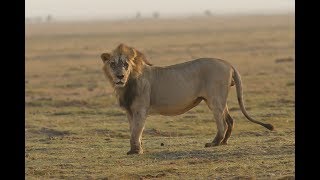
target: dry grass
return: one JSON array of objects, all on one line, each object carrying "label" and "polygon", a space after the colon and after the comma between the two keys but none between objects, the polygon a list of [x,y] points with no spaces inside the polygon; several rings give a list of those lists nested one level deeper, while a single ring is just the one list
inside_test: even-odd
[{"label": "dry grass", "polygon": [[[26,146],[25,151],[27,179],[69,178],[76,179],[152,179],[156,178],[175,179],[276,179],[280,178],[287,179],[294,178],[294,109],[295,105],[294,94],[294,16],[288,15],[277,16],[252,16],[199,18],[180,20],[151,20],[112,22],[60,23],[26,25]],[[173,117],[153,116],[148,117],[143,138],[145,154],[138,156],[127,156],[126,153],[129,149],[129,138],[128,125],[125,114],[118,106],[112,90],[102,74],[102,63],[99,57],[101,52],[112,49],[121,42],[125,43],[143,51],[153,64],[161,66],[182,62],[200,57],[214,57],[227,60],[240,71],[244,85],[244,99],[249,112],[254,118],[274,124],[276,130],[271,132],[246,120],[239,110],[234,87],[230,93],[228,103],[233,117],[236,121],[234,130],[228,145],[211,148],[204,148],[204,144],[212,140],[216,131],[216,125],[209,110],[204,103],[182,115]]]}]

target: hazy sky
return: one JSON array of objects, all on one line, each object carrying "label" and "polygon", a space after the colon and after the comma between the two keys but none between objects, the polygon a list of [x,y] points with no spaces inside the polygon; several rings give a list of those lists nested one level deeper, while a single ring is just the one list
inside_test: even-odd
[{"label": "hazy sky", "polygon": [[110,19],[114,18],[133,17],[139,11],[142,16],[149,16],[155,11],[159,12],[161,16],[180,15],[202,14],[207,9],[216,14],[229,13],[261,13],[265,14],[287,12],[294,12],[295,4],[295,0],[26,0],[26,17],[37,16],[45,16],[49,14],[60,19],[71,18],[82,18],[86,19],[95,18],[106,18]]}]

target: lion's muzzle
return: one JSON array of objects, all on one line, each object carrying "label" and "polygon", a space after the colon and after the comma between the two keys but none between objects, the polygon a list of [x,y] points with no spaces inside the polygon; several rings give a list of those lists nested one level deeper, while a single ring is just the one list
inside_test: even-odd
[{"label": "lion's muzzle", "polygon": [[117,78],[121,80],[122,79],[124,78],[124,75],[117,75]]}]

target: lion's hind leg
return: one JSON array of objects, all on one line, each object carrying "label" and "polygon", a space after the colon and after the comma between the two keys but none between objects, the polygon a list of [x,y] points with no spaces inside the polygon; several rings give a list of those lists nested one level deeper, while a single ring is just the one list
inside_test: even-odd
[{"label": "lion's hind leg", "polygon": [[225,119],[226,121],[228,126],[227,129],[225,136],[221,143],[222,145],[226,145],[230,136],[231,136],[232,131],[234,123],[234,121],[232,117],[230,115],[227,106],[226,108],[225,115]]},{"label": "lion's hind leg", "polygon": [[[217,128],[217,132],[215,137],[212,143],[207,143],[206,142],[205,147],[209,147],[216,146],[220,145],[225,138],[226,135],[227,135],[227,140],[231,134],[227,134],[229,127],[229,123],[227,122],[228,116],[227,99],[230,86],[228,83],[221,83],[221,81],[215,83],[213,83],[217,86],[212,85],[214,84],[209,84],[207,89],[205,99],[206,97],[206,102],[209,108],[213,113],[214,118],[216,122]],[[226,81],[222,81],[223,82],[228,82],[227,79]]]},{"label": "lion's hind leg", "polygon": [[208,105],[210,109],[212,109],[215,121],[216,121],[217,128],[218,130],[214,139],[212,142],[213,143],[207,143],[206,142],[205,147],[209,147],[216,146],[220,145],[220,144],[224,138],[228,128],[228,124],[226,122],[225,113],[224,113],[226,105],[223,105],[223,103],[216,101],[213,102],[215,103]]}]

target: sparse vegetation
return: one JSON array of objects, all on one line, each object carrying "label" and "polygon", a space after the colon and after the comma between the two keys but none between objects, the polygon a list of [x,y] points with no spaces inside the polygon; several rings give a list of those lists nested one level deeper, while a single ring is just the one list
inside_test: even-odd
[{"label": "sparse vegetation", "polygon": [[[171,20],[165,19],[147,19],[143,21],[62,23],[26,24],[26,118],[25,131],[26,137],[25,158],[26,179],[153,179],[157,178],[174,179],[294,179],[295,134],[294,125],[295,92],[294,61],[288,60],[283,63],[278,63],[274,60],[289,57],[294,58],[294,15],[275,15],[271,16],[209,17],[194,19]],[[214,57],[227,60],[237,68],[242,76],[245,102],[249,114],[256,119],[275,125],[275,131],[269,131],[262,127],[246,120],[239,109],[234,88],[230,91],[228,103],[231,115],[235,120],[235,127],[228,145],[204,149],[204,144],[212,140],[217,130],[210,111],[204,103],[182,115],[171,117],[157,115],[148,117],[143,137],[144,155],[127,156],[126,153],[129,149],[129,128],[125,113],[119,108],[110,86],[103,75],[100,54],[106,50],[110,50],[120,43],[125,43],[143,51],[154,65],[162,66],[182,62],[201,57]]]}]

